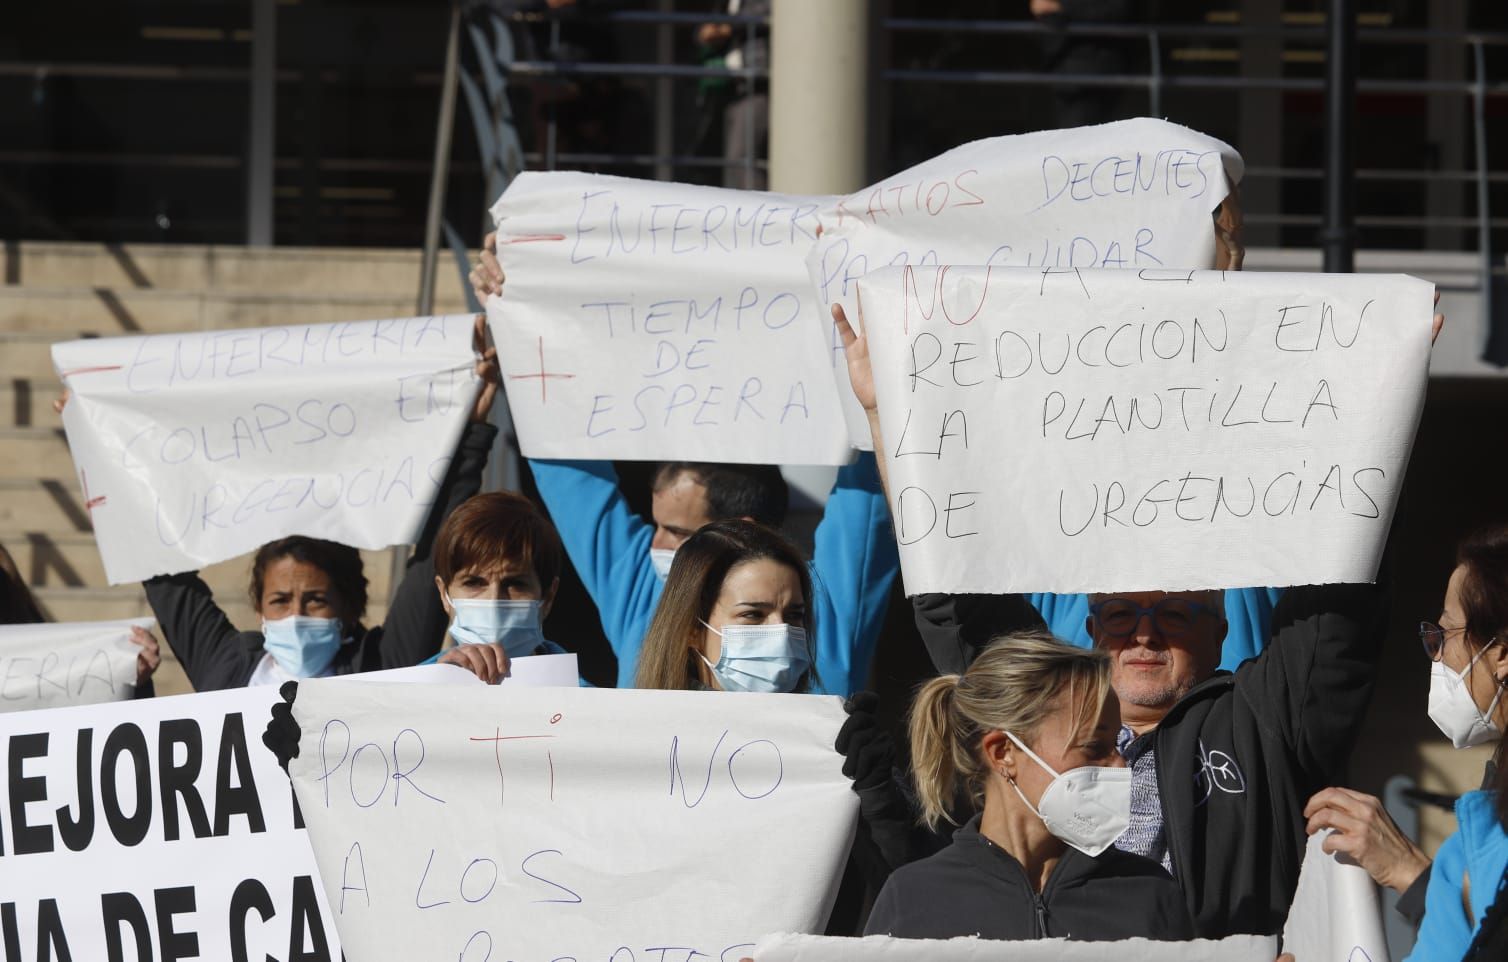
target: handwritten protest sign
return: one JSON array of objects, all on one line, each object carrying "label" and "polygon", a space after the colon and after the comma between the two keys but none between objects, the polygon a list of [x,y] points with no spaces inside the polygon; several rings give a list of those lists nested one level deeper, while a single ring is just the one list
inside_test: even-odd
[{"label": "handwritten protest sign", "polygon": [[524,454],[530,457],[803,464],[844,464],[851,455],[825,345],[828,325],[815,300],[802,261],[818,230],[817,210],[831,200],[574,173],[528,173],[518,176],[494,207],[500,260],[507,277],[505,293],[489,299],[488,313],[502,361],[508,399]]},{"label": "handwritten protest sign", "polygon": [[859,286],[879,403],[903,574],[908,593],[1186,589],[1372,581],[1422,408],[1430,341],[1431,285],[1403,276],[946,267],[886,269],[866,276]]},{"label": "handwritten protest sign", "polygon": [[945,940],[911,940],[872,936],[860,939],[797,935],[775,935],[760,939],[750,955],[757,962],[1271,962],[1276,954],[1276,939],[1264,936],[1236,936],[1216,941],[1159,942],[1140,939],[1106,942],[1088,942],[1059,939],[1031,941],[1005,941],[964,938]]},{"label": "handwritten protest sign", "polygon": [[133,962],[149,959],[303,959],[309,962],[337,962],[341,954],[305,833],[300,825],[286,778],[260,740],[277,690],[267,687],[1,715],[0,731],[10,778],[4,784],[3,831],[0,835],[0,943],[9,962],[68,959]]},{"label": "handwritten protest sign", "polygon": [[1357,863],[1323,851],[1323,841],[1331,832],[1327,829],[1309,837],[1293,904],[1283,932],[1284,951],[1293,954],[1296,962],[1389,962],[1390,955],[1384,933],[1378,887],[1367,872]]},{"label": "handwritten protest sign", "polygon": [[856,801],[831,743],[844,717],[839,699],[814,696],[578,689],[472,690],[314,682],[304,683],[293,706],[303,737],[290,770],[347,957],[353,962],[401,958],[516,959],[704,958],[733,962],[768,930],[820,932],[832,905],[855,823]]},{"label": "handwritten protest sign", "polygon": [[131,627],[150,628],[154,622],[149,618],[112,621],[13,625],[0,626],[0,712],[7,712],[116,701],[132,697],[137,676],[138,647],[130,641]]},{"label": "handwritten protest sign", "polygon": [[72,395],[62,418],[110,583],[118,584],[191,569],[236,556],[278,537],[301,533],[371,550],[412,541],[430,509],[476,394],[471,316],[450,316],[83,340],[54,345],[53,362]]},{"label": "handwritten protest sign", "polygon": [[[829,204],[820,213],[824,231],[808,255],[808,268],[824,313],[832,303],[841,303],[853,319],[855,283],[868,272],[887,266],[961,265],[1104,268],[1214,268],[1215,240],[1211,214],[1242,176],[1243,163],[1234,149],[1218,140],[1166,121],[1142,118],[1096,126],[992,138],[965,144]],[[829,354],[855,445],[869,448],[867,423],[850,392],[840,343],[829,329]]]}]

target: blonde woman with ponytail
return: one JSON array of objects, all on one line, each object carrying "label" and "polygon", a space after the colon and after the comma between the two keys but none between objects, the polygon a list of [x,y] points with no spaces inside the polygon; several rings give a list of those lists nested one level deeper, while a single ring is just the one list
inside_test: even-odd
[{"label": "blonde woman with ponytail", "polygon": [[1116,747],[1120,713],[1105,652],[1072,647],[1044,633],[1019,633],[997,640],[961,675],[946,675],[927,682],[916,695],[910,722],[913,775],[924,822],[936,830],[961,796],[971,798],[976,815],[954,833],[952,844],[938,854],[899,869],[888,879],[873,909],[866,932],[906,938],[947,938],[970,935],[998,939],[1071,938],[1081,940],[1114,940],[1138,937],[1166,940],[1192,939],[1193,928],[1177,884],[1158,863],[1111,846],[1129,820],[1129,773]]}]

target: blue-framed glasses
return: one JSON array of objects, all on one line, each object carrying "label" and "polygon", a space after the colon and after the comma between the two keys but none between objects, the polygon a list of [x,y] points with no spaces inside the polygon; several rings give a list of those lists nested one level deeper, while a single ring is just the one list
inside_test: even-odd
[{"label": "blue-framed glasses", "polygon": [[1150,617],[1156,630],[1165,637],[1183,637],[1193,632],[1198,618],[1202,615],[1217,615],[1216,610],[1210,606],[1180,597],[1170,596],[1159,600],[1149,607],[1145,607],[1127,598],[1108,598],[1091,605],[1090,610],[1098,633],[1113,638],[1123,638],[1132,635],[1143,618]]}]

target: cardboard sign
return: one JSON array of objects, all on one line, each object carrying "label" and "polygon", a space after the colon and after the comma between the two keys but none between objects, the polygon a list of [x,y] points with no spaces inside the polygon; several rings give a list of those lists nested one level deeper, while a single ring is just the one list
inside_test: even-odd
[{"label": "cardboard sign", "polygon": [[[1211,214],[1240,179],[1244,168],[1239,155],[1225,143],[1168,121],[1142,118],[1096,126],[991,138],[963,145],[827,205],[820,214],[824,230],[808,256],[808,268],[825,318],[830,304],[842,302],[850,319],[855,318],[854,284],[869,271],[889,266],[974,265],[1067,268],[1214,268],[1215,241]],[[849,390],[841,343],[827,325],[828,351],[855,446],[870,448],[866,420]]]},{"label": "cardboard sign", "polygon": [[267,687],[0,715],[0,736],[8,766],[0,841],[0,943],[9,962],[68,959],[125,962],[152,959],[304,959],[310,962],[339,962],[340,950],[306,837],[296,814],[287,778],[260,740],[278,691]]},{"label": "cardboard sign", "polygon": [[130,641],[132,626],[150,629],[155,622],[150,618],[71,623],[47,623],[0,626],[0,713],[116,701],[132,698],[137,675],[138,646]]},{"label": "cardboard sign", "polygon": [[855,824],[857,801],[831,743],[844,717],[840,699],[807,695],[766,695],[597,689],[443,689],[314,681],[302,685],[293,710],[303,732],[300,755],[289,767],[346,954],[352,962],[401,958],[526,959],[658,957],[670,947],[732,962],[768,930],[820,931],[831,909]]},{"label": "cardboard sign", "polygon": [[904,579],[907,593],[1166,590],[1372,581],[1375,575],[1422,408],[1430,342],[1432,285],[1406,276],[946,267],[888,269],[867,275],[859,286],[878,398]]},{"label": "cardboard sign", "polygon": [[776,935],[761,939],[751,954],[755,962],[1272,962],[1277,952],[1276,938],[1261,936],[1236,936],[1216,941],[1159,942],[1141,939],[1101,942],[1072,941],[1063,939],[1028,941],[984,940],[972,937],[943,940],[912,940],[875,936],[859,939],[796,935]]},{"label": "cardboard sign", "polygon": [[842,464],[852,456],[825,347],[828,326],[805,273],[804,256],[817,235],[817,211],[832,199],[653,182],[579,173],[522,173],[494,205],[500,261],[507,277],[505,292],[487,305],[522,451],[527,457],[795,464]]},{"label": "cardboard sign", "polygon": [[190,570],[246,553],[272,539],[300,533],[371,550],[412,541],[426,518],[477,393],[470,315],[82,340],[54,345],[52,361],[72,394],[62,419],[110,583],[116,584]]}]

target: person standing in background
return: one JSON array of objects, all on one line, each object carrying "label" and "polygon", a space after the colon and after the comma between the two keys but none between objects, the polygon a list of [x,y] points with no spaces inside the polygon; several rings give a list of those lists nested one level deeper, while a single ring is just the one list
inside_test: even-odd
[{"label": "person standing in background", "polygon": [[[1103,75],[1125,74],[1130,66],[1130,58],[1125,41],[1115,37],[1070,35],[1063,28],[1079,24],[1129,24],[1136,20],[1132,0],[1030,0],[1030,12],[1037,21],[1053,30],[1044,44],[1044,70],[1054,74]],[[1121,119],[1120,88],[1112,86],[1085,86],[1072,83],[1054,86],[1055,126],[1065,128],[1095,125]]]},{"label": "person standing in background", "polygon": [[[752,79],[731,79],[732,94],[723,107],[723,131],[722,154],[724,162],[722,186],[737,189],[766,190],[767,172],[745,164],[750,155],[757,163],[767,156],[769,103],[767,78]],[[719,22],[701,24],[695,39],[704,52],[703,64],[709,66],[721,65],[730,70],[767,70],[769,66],[768,27],[757,26],[751,38],[745,26]],[[726,13],[731,16],[770,17],[771,0],[727,0]],[[706,109],[716,110],[717,100],[709,100]]]}]

